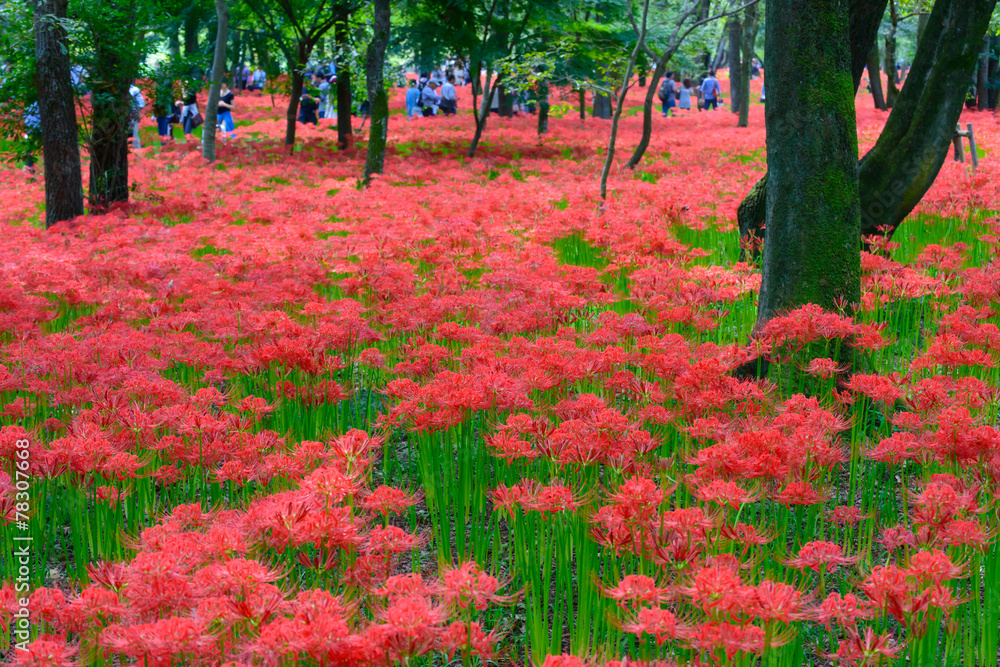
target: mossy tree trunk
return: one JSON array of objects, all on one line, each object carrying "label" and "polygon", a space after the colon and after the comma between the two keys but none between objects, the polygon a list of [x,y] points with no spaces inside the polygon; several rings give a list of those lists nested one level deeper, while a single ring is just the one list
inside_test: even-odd
[{"label": "mossy tree trunk", "polygon": [[371,118],[363,182],[366,186],[370,181],[372,174],[383,172],[387,139],[389,112],[388,94],[384,84],[383,74],[385,62],[385,55],[389,39],[391,23],[391,13],[390,0],[373,0],[373,36],[366,55],[366,79]]},{"label": "mossy tree trunk", "polygon": [[751,67],[757,31],[757,4],[746,7],[742,25],[741,50],[742,55],[740,63],[739,94],[739,115],[737,127],[748,127],[750,100],[750,87]]},{"label": "mossy tree trunk", "polygon": [[[343,150],[349,147],[352,142],[352,110],[353,104],[351,86],[351,76],[350,65],[346,58],[338,58],[336,82],[338,147]],[[347,53],[348,47],[350,9],[346,3],[339,6],[340,14],[334,28],[334,34],[339,54]]]},{"label": "mossy tree trunk", "polygon": [[728,54],[730,110],[734,113],[739,113],[741,101],[741,76],[742,68],[741,57],[742,25],[738,18],[728,20],[726,26],[728,37]]},{"label": "mossy tree trunk", "polygon": [[36,0],[34,7],[34,28],[36,71],[36,84],[44,159],[46,228],[59,222],[83,215],[83,198],[79,135],[71,82],[67,32],[61,22],[66,19],[68,0]]},{"label": "mossy tree trunk", "polygon": [[977,107],[979,111],[985,111],[988,107],[988,75],[989,67],[990,39],[990,35],[984,35],[981,53],[978,60],[977,71]]},{"label": "mossy tree trunk", "polygon": [[[968,88],[968,82],[978,58],[981,42],[997,0],[937,0],[929,17],[924,38],[920,40],[907,80],[875,146],[859,162],[862,221],[861,236],[891,235],[931,186],[948,153],[955,125],[960,115]],[[751,191],[738,210],[739,226],[745,240],[751,235],[757,235],[764,222],[761,208],[753,203],[760,196],[759,189],[768,187],[766,175]],[[859,83],[863,64],[858,69],[856,57],[863,43],[852,40],[855,89]]]},{"label": "mossy tree trunk", "polygon": [[782,49],[769,49],[765,57],[769,98],[766,108],[768,181],[766,207],[766,239],[762,260],[762,282],[758,310],[757,329],[782,312],[812,303],[833,311],[843,302],[860,302],[860,209],[858,183],[857,140],[849,33],[849,0],[767,0],[766,41],[770,44],[782,43]]}]

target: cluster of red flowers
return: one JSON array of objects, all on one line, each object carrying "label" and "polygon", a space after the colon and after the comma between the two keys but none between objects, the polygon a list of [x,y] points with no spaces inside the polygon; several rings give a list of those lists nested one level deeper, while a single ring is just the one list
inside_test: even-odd
[{"label": "cluster of red flowers", "polygon": [[[983,664],[996,656],[1000,598],[1000,429],[996,424],[1000,354],[1000,221],[981,210],[1000,198],[1000,166],[985,158],[976,173],[949,161],[911,221],[863,256],[863,298],[830,313],[810,305],[773,319],[750,339],[761,275],[754,265],[737,261],[735,206],[765,168],[763,110],[755,103],[744,131],[722,110],[660,119],[645,161],[636,172],[614,169],[607,204],[593,202],[607,125],[555,115],[541,140],[530,118],[490,119],[477,160],[456,159],[473,129],[467,115],[407,121],[393,114],[386,173],[365,190],[354,188],[364,150],[337,150],[331,124],[301,128],[296,152],[281,147],[285,121],[266,96],[239,96],[240,137],[219,146],[219,171],[183,146],[141,148],[131,159],[132,203],[43,231],[36,225],[43,185],[14,170],[0,170],[0,538],[9,548],[24,510],[15,466],[27,450],[33,551],[28,599],[34,634],[12,657],[22,665],[398,665],[415,659],[532,662],[549,667],[717,665],[768,654],[767,664],[801,664],[807,653],[847,665],[874,665],[905,657],[913,664]],[[22,606],[14,561],[0,556],[0,621],[7,630]],[[861,149],[872,144],[886,117],[858,98]],[[975,114],[977,139],[986,147],[1000,142],[1000,125],[992,115]],[[771,365],[767,379],[743,379],[732,372],[760,358]],[[618,146],[638,140],[641,118],[624,116]],[[850,344],[853,366],[837,352]]]}]

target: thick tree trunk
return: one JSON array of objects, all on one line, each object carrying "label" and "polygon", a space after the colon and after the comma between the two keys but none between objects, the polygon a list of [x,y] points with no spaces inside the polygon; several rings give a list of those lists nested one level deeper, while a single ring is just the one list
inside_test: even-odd
[{"label": "thick tree trunk", "polygon": [[[338,147],[342,150],[347,149],[352,143],[353,134],[352,123],[352,97],[350,63],[345,59],[340,59],[337,63],[336,91],[337,99],[337,121]],[[350,13],[344,4],[344,9],[334,28],[335,39],[339,53],[346,53],[348,48],[348,34]]]},{"label": "thick tree trunk", "polygon": [[737,127],[748,127],[750,100],[750,87],[751,67],[757,30],[757,4],[750,6],[745,10],[741,48],[742,53],[739,84],[739,117]]},{"label": "thick tree trunk", "polygon": [[186,55],[191,55],[199,49],[198,30],[200,26],[200,14],[197,8],[197,4],[193,4],[189,9],[184,21],[184,51]]},{"label": "thick tree trunk", "polygon": [[611,119],[612,115],[612,105],[610,95],[603,93],[595,93],[593,96],[593,104],[592,115],[594,118],[607,119]]},{"label": "thick tree trunk", "polygon": [[61,23],[66,18],[67,0],[34,0],[34,24],[36,83],[44,159],[46,228],[58,222],[74,218],[83,214],[83,196],[79,138],[70,73],[67,34]]},{"label": "thick tree trunk", "polygon": [[924,40],[920,43],[905,85],[876,144],[861,161],[862,235],[891,234],[916,205],[933,183],[947,155],[954,130],[963,106],[970,76],[977,59],[982,39],[997,0],[937,0],[929,18]]},{"label": "thick tree trunk", "polygon": [[885,37],[884,67],[887,77],[886,100],[886,106],[890,108],[894,107],[899,93],[897,76],[896,61],[896,39],[895,35],[898,21],[898,17],[895,5],[895,0],[889,0],[889,4],[891,23],[889,30]]},{"label": "thick tree trunk", "polygon": [[922,39],[926,29],[929,13],[925,12],[921,12],[918,16],[917,43]]},{"label": "thick tree trunk", "polygon": [[510,94],[505,86],[499,86],[499,99],[498,114],[500,117],[509,118],[513,117],[513,112],[514,96]]},{"label": "thick tree trunk", "polygon": [[303,72],[312,49],[312,45],[300,40],[297,46],[297,63],[288,62],[291,73],[291,90],[286,115],[286,125],[285,146],[290,147],[294,145],[299,104],[302,93],[304,81]]},{"label": "thick tree trunk", "polygon": [[742,88],[740,78],[742,67],[741,57],[742,27],[741,22],[736,19],[730,19],[727,23],[729,80],[730,88],[729,92],[730,102],[730,108],[733,113],[740,113],[741,93]]},{"label": "thick tree trunk", "polygon": [[[875,146],[859,162],[863,236],[892,234],[931,186],[947,155],[955,127],[963,106],[970,76],[978,58],[981,40],[997,0],[937,0],[929,17],[924,39],[920,41],[908,78]],[[739,226],[746,240],[748,234],[756,234],[765,221],[760,209],[746,199],[738,210]],[[766,176],[750,192],[767,187]]]},{"label": "thick tree trunk", "polygon": [[653,108],[661,79],[665,72],[665,59],[659,58],[656,63],[644,101],[643,112],[643,125],[640,140],[626,166],[630,169],[634,169],[640,162],[651,140]]},{"label": "thick tree trunk", "polygon": [[211,163],[216,159],[217,110],[221,92],[221,83],[225,66],[226,50],[228,35],[229,12],[225,0],[215,0],[217,19],[217,30],[212,70],[212,78],[205,110],[202,138],[202,148],[203,158]]},{"label": "thick tree trunk", "polygon": [[989,84],[988,97],[988,109],[995,110],[998,106],[998,98],[1000,98],[1000,35],[992,35],[991,40],[988,70],[988,80]]},{"label": "thick tree trunk", "polygon": [[[132,104],[129,87],[136,72],[128,72],[121,53],[122,45],[108,43],[99,35],[94,35],[95,51],[95,64],[92,76],[97,83],[91,95],[91,135],[88,148],[91,157],[88,199],[92,210],[96,212],[105,211],[111,204],[128,201],[128,145]],[[130,29],[138,29],[133,25]]]},{"label": "thick tree trunk", "polygon": [[979,111],[985,111],[988,107],[988,77],[989,65],[990,43],[990,36],[986,34],[983,38],[982,49],[978,60],[977,73],[977,107]]},{"label": "thick tree trunk", "polygon": [[389,117],[389,101],[383,78],[386,51],[389,39],[391,19],[390,0],[373,0],[373,36],[366,57],[366,79],[371,119],[369,129],[369,138],[363,180],[364,185],[369,184],[372,175],[383,173]]},{"label": "thick tree trunk", "polygon": [[887,110],[887,108],[881,84],[878,47],[877,43],[871,48],[867,66],[872,97],[875,108],[879,110]]},{"label": "thick tree trunk", "polygon": [[768,183],[766,214],[766,238],[762,261],[762,278],[757,321],[758,329],[775,316],[806,304],[815,304],[833,312],[840,301],[855,303],[860,302],[860,219],[856,124],[848,30],[849,0],[768,0],[766,34],[768,44],[782,43],[782,50],[769,49],[765,57],[769,100],[766,107]]},{"label": "thick tree trunk", "polygon": [[851,0],[849,29],[850,35],[851,61],[851,70],[855,92],[858,88],[872,49],[877,43],[876,37],[889,0]]}]

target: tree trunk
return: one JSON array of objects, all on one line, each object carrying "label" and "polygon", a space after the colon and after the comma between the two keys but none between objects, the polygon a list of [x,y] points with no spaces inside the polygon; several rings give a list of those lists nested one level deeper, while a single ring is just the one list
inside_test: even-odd
[{"label": "tree trunk", "polygon": [[579,107],[579,116],[580,120],[585,120],[586,116],[586,105],[585,90],[582,89],[578,91]]},{"label": "tree trunk", "polygon": [[180,57],[180,43],[179,26],[173,23],[169,29],[168,44],[168,50],[171,56],[175,58]]},{"label": "tree trunk", "polygon": [[626,66],[617,96],[609,137],[608,146],[601,175],[600,186],[600,196],[602,201],[606,201],[607,189],[607,182],[613,162],[615,152],[618,128],[625,100],[631,81],[634,64],[639,54],[643,51],[646,35],[647,23],[650,0],[644,0],[642,18],[637,43],[632,52]]},{"label": "tree trunk", "polygon": [[538,108],[538,119],[537,132],[539,136],[546,134],[548,130],[548,119],[550,106],[549,97],[549,89],[548,85],[545,81],[541,81],[537,86]]},{"label": "tree trunk", "polygon": [[83,197],[79,137],[70,72],[67,34],[61,22],[66,18],[67,0],[34,0],[34,25],[36,84],[44,160],[46,228],[60,222],[83,214]]},{"label": "tree trunk", "polygon": [[740,54],[743,30],[740,20],[732,18],[726,23],[728,38],[728,55],[730,108],[733,113],[739,113],[740,109],[742,87],[740,80],[742,66]]},{"label": "tree trunk", "polygon": [[762,261],[762,280],[756,326],[758,330],[774,317],[808,303],[833,312],[841,301],[857,304],[860,300],[860,215],[858,181],[857,136],[848,29],[849,0],[767,0],[767,44],[782,44],[781,50],[769,49],[766,55],[767,86],[770,94],[766,108],[768,177],[765,242]]},{"label": "tree trunk", "polygon": [[[338,59],[336,83],[338,148],[345,151],[352,143],[352,108],[351,75],[349,62],[345,59]],[[348,34],[350,14],[348,10],[348,5],[344,4],[341,16],[334,27],[334,34],[339,53],[346,53],[348,46]]]},{"label": "tree trunk", "polygon": [[875,108],[879,110],[887,110],[887,108],[881,84],[878,47],[877,43],[871,48],[867,66],[872,97]]},{"label": "tree trunk", "polygon": [[889,4],[891,23],[889,30],[885,37],[884,67],[887,76],[886,103],[887,108],[893,108],[899,93],[897,76],[896,61],[896,40],[895,36],[898,20],[895,4],[895,0],[889,0]]},{"label": "tree trunk", "polygon": [[929,13],[925,12],[921,12],[918,17],[917,42],[918,46],[921,39],[922,39],[925,32],[928,19]]},{"label": "tree trunk", "polygon": [[225,0],[215,0],[217,19],[217,30],[212,70],[212,78],[205,110],[202,140],[202,148],[203,158],[209,162],[214,162],[216,158],[216,138],[218,122],[217,113],[221,90],[221,83],[225,66],[226,50],[228,35],[229,12]]},{"label": "tree trunk", "polygon": [[988,70],[988,109],[995,110],[998,106],[998,97],[1000,97],[1000,35],[992,35],[991,40]]},{"label": "tree trunk", "polygon": [[876,144],[861,161],[862,234],[866,235],[891,234],[916,205],[931,186],[945,159],[965,100],[969,78],[976,63],[982,39],[997,0],[937,0],[929,18],[924,40],[919,45],[905,85]]},{"label": "tree trunk", "polygon": [[[121,54],[122,44],[109,44],[100,35],[94,34],[95,62],[92,78],[97,82],[91,95],[91,134],[89,145],[90,160],[88,197],[91,209],[96,212],[105,211],[111,204],[128,201],[128,145],[132,104],[129,88],[136,73],[127,71]],[[134,24],[127,29],[138,30]]]},{"label": "tree trunk", "polygon": [[726,61],[727,53],[725,45],[726,45],[726,35],[723,35],[720,39],[717,48],[715,56],[712,61],[711,70],[717,70],[724,66]]},{"label": "tree trunk", "polygon": [[990,35],[986,34],[983,38],[982,49],[978,60],[977,73],[977,107],[979,111],[985,111],[988,107],[988,79],[990,44]]},{"label": "tree trunk", "polygon": [[363,182],[367,186],[373,174],[383,174],[386,147],[389,115],[389,101],[383,78],[386,51],[390,35],[391,15],[390,0],[373,0],[373,36],[366,55],[366,79],[371,119],[369,129],[369,136]]},{"label": "tree trunk", "polygon": [[611,119],[612,115],[612,107],[610,94],[602,93],[594,93],[593,98],[593,103],[592,116],[596,118],[605,119]]},{"label": "tree trunk", "polygon": [[746,7],[743,25],[743,30],[741,48],[742,53],[739,84],[739,117],[737,127],[748,127],[750,100],[750,87],[751,67],[757,30],[757,4]]},{"label": "tree trunk", "polygon": [[198,30],[200,26],[200,16],[197,10],[197,5],[193,4],[189,9],[184,21],[184,51],[186,55],[191,55],[199,49]]},{"label": "tree trunk", "polygon": [[305,41],[299,41],[297,47],[297,62],[289,64],[292,79],[291,84],[290,98],[288,104],[286,116],[286,133],[284,145],[289,147],[293,146],[295,141],[296,127],[299,103],[302,94],[304,79],[303,73],[313,46]]},{"label": "tree trunk", "polygon": [[661,58],[656,62],[645,97],[643,109],[643,125],[640,140],[626,166],[630,169],[634,169],[640,162],[651,140],[653,109],[660,81],[665,72],[665,61]]},{"label": "tree trunk", "polygon": [[[891,236],[933,183],[949,151],[954,130],[964,105],[969,79],[978,59],[981,40],[997,0],[937,0],[929,17],[924,39],[920,41],[908,78],[876,144],[859,162],[863,236],[882,235]],[[747,198],[738,209],[739,226],[743,235],[757,234],[765,218]],[[751,191],[767,187],[766,175]]]},{"label": "tree trunk", "polygon": [[508,92],[506,86],[499,86],[499,98],[498,115],[501,117],[508,118],[513,117],[513,104],[514,96]]},{"label": "tree trunk", "polygon": [[484,93],[482,97],[479,109],[475,116],[475,130],[468,154],[468,159],[473,159],[477,149],[489,117],[492,98],[501,78],[500,74],[493,82],[491,87],[491,63],[487,63],[485,80],[483,88]]}]

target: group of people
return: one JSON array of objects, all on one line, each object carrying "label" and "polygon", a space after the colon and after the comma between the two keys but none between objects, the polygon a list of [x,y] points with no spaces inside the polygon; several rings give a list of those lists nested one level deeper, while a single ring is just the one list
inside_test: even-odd
[{"label": "group of people", "polygon": [[[452,73],[445,75],[444,83],[439,83],[439,79],[432,76],[439,71],[435,70],[431,75],[422,75],[416,80],[409,80],[409,85],[405,98],[407,117],[430,116],[439,114],[450,115],[457,113],[457,104],[456,75]],[[460,85],[465,85],[464,79]]]},{"label": "group of people", "polygon": [[[197,90],[188,90],[170,81],[161,81],[157,87],[153,113],[157,123],[157,128],[161,146],[173,142],[173,125],[181,125],[185,142],[189,142],[194,130],[204,124],[204,119],[197,104]],[[235,92],[230,87],[227,80],[222,80],[218,104],[215,111],[218,127],[225,139],[236,138],[235,122],[232,114],[235,108]],[[133,122],[136,128],[143,107],[134,102],[133,106],[135,115]],[[139,148],[137,130],[133,135],[134,148]]]},{"label": "group of people", "polygon": [[722,91],[714,69],[696,83],[689,78],[681,78],[679,73],[671,71],[666,73],[658,91],[658,96],[661,102],[663,117],[669,117],[673,108],[688,110],[692,109],[692,100],[695,100],[696,107],[699,111],[704,110],[716,109],[722,101]]}]

